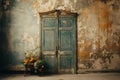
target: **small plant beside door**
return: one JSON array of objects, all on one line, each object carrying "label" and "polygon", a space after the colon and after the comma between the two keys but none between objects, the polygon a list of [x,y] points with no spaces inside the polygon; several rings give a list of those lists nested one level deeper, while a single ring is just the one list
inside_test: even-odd
[{"label": "small plant beside door", "polygon": [[25,67],[24,74],[30,73],[33,74],[37,74],[35,73],[39,74],[43,73],[45,71],[45,67],[44,62],[41,58],[41,55],[38,55],[34,54],[34,50],[30,51],[26,51],[25,53],[25,57],[23,61],[24,67]]}]

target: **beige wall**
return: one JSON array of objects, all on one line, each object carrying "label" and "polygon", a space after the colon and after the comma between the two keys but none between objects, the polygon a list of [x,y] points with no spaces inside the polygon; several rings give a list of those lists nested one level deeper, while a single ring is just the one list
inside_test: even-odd
[{"label": "beige wall", "polygon": [[[5,21],[3,25],[2,26],[2,33],[6,35],[1,37],[3,38],[2,44],[2,50],[6,52],[4,56],[8,55],[11,56],[9,60],[7,61],[11,64],[20,65],[22,60],[24,57],[24,51],[33,49],[38,48],[37,53],[39,52],[40,48],[40,23],[39,12],[45,12],[57,9],[58,10],[65,10],[73,12],[75,12],[78,14],[77,21],[77,40],[78,38],[77,47],[78,47],[77,52],[78,58],[77,56],[78,64],[78,71],[83,70],[102,70],[104,69],[109,70],[111,69],[116,70],[120,69],[120,18],[120,1],[118,0],[105,0],[107,1],[99,0],[4,0],[3,9],[4,7],[3,16],[3,21]],[[7,41],[3,40],[6,39]]]}]

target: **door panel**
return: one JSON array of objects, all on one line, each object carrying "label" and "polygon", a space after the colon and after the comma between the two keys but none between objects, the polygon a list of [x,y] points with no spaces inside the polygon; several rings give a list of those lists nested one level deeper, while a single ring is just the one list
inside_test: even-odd
[{"label": "door panel", "polygon": [[71,32],[69,31],[62,31],[64,30],[60,31],[60,43],[61,47],[60,45],[61,51],[64,50],[71,50]]},{"label": "door panel", "polygon": [[59,66],[60,64],[59,71],[62,72],[72,73],[74,69],[74,64],[75,66],[74,61],[75,58],[74,55],[76,55],[75,48],[76,50],[76,44],[75,40],[76,38],[75,29],[75,25],[74,21],[75,23],[75,18],[73,17],[60,17],[59,20],[59,26],[60,24],[59,30],[59,34],[60,46],[60,50],[59,57],[60,55],[59,60],[60,58],[59,62],[60,60]]},{"label": "door panel", "polygon": [[73,19],[71,19],[67,17],[60,17],[59,20],[59,26],[62,27],[72,27],[73,25]]},{"label": "door panel", "polygon": [[46,61],[45,65],[47,69],[47,72],[56,73],[57,73],[57,60],[55,55],[50,55],[46,54],[48,55],[44,55],[45,63]]},{"label": "door panel", "polygon": [[58,30],[57,32],[58,27],[57,18],[43,18],[42,21],[42,51],[43,57],[46,63],[45,64],[47,68],[48,72],[52,72],[56,73],[57,71],[57,64],[56,49],[57,44]]},{"label": "door panel", "polygon": [[[43,49],[46,50],[54,50],[55,48],[55,44],[56,40],[55,35],[55,31],[53,30],[46,30],[42,33],[44,34],[43,37],[44,35],[43,44]],[[52,36],[51,37],[51,35],[52,35]]]},{"label": "door panel", "polygon": [[44,19],[43,17],[43,24],[44,22],[43,26],[46,27],[57,27],[57,19],[55,18],[49,18],[45,17]]},{"label": "door panel", "polygon": [[64,56],[61,55],[60,60],[60,65],[61,71],[63,71],[73,68],[71,67],[72,65],[72,57],[67,55],[66,56],[62,55]]}]

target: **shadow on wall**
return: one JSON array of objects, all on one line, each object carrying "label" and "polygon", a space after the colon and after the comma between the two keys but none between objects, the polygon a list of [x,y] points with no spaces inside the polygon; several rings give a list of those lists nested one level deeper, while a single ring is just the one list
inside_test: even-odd
[{"label": "shadow on wall", "polygon": [[5,69],[8,64],[10,65],[14,64],[18,64],[14,62],[18,62],[15,60],[17,60],[15,56],[15,52],[13,56],[12,54],[9,48],[10,48],[9,43],[10,45],[9,40],[10,36],[11,37],[9,32],[10,30],[10,24],[11,20],[10,13],[10,7],[5,0],[0,0],[0,70],[4,69],[4,67]]},{"label": "shadow on wall", "polygon": [[37,19],[32,10],[32,4],[33,0],[28,0],[28,2],[27,3],[22,0],[0,0],[0,32],[0,64],[1,68],[0,66],[1,70],[2,68],[11,67],[11,66],[16,68],[17,70],[18,66],[23,67],[23,66],[22,62],[25,56],[24,55],[25,52],[24,51],[28,50],[32,50],[36,48],[36,46],[39,50],[39,43],[40,45],[39,36],[40,38],[39,29],[39,22],[38,24]]}]

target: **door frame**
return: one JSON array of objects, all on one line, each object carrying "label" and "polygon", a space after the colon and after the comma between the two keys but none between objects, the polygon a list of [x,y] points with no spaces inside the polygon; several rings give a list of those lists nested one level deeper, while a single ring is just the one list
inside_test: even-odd
[{"label": "door frame", "polygon": [[[73,66],[74,69],[72,73],[77,73],[77,13],[73,13],[69,11],[61,10],[53,10],[51,11],[39,13],[40,19],[40,54],[42,54],[42,18],[46,15],[50,15],[49,17],[52,17],[50,14],[58,13],[57,14],[57,18],[59,18],[59,14],[63,12],[65,15],[73,15],[74,16],[76,20],[74,21],[76,22],[75,25],[75,34],[76,40],[75,38],[76,41],[75,42],[76,46],[75,51],[73,62],[74,62],[74,68]],[[58,73],[59,73],[59,69],[60,65],[59,66],[60,62],[58,61],[57,69],[58,67],[57,71],[58,69]],[[59,19],[58,21],[58,27],[59,25]],[[59,34],[58,33],[58,35],[59,35]],[[58,45],[59,45],[59,44],[58,43]]]}]

